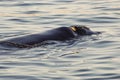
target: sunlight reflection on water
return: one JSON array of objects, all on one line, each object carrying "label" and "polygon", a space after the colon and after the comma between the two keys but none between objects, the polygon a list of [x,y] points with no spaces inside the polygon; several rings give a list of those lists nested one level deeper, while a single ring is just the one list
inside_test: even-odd
[{"label": "sunlight reflection on water", "polygon": [[26,0],[28,1],[20,0],[1,0],[0,5],[0,12],[1,10],[0,17],[1,17],[0,22],[0,40],[12,37],[40,32],[50,29],[63,26],[68,26],[76,24],[85,25],[89,27],[94,31],[100,31],[104,32],[100,35],[86,36],[79,39],[75,39],[74,41],[70,41],[61,43],[62,42],[56,42],[56,44],[43,46],[30,49],[21,49],[23,50],[17,49],[5,48],[0,46],[0,79],[3,80],[59,80],[120,80],[120,65],[119,60],[120,60],[119,56],[120,56],[119,52],[120,52],[119,48],[120,42],[120,34],[119,30],[120,30],[119,24],[120,18],[120,9],[119,0],[82,0],[46,0],[48,1],[42,0]]}]

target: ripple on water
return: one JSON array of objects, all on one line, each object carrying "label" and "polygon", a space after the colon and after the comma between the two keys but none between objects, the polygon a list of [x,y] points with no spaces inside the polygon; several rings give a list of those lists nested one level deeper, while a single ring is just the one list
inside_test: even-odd
[{"label": "ripple on water", "polygon": [[25,23],[30,22],[30,21],[23,19],[17,18],[13,18],[15,19],[7,19],[10,21],[18,22]]},{"label": "ripple on water", "polygon": [[84,19],[80,18],[82,19],[76,19],[76,21],[80,22],[93,23],[115,23],[115,21],[111,20],[107,19],[109,20],[101,19],[97,19],[97,20],[94,18],[85,18],[87,19],[83,18]]},{"label": "ripple on water", "polygon": [[3,70],[8,69],[11,67],[0,66],[0,69],[2,70],[5,69]]},{"label": "ripple on water", "polygon": [[28,14],[34,14],[41,13],[45,13],[41,11],[32,10],[30,11],[26,11],[23,13]]},{"label": "ripple on water", "polygon": [[[107,76],[102,76],[102,78],[90,78],[84,80],[116,80],[120,79],[120,76],[118,75],[110,75],[112,76],[109,76],[105,77]],[[98,77],[99,77],[99,76],[98,75]]]},{"label": "ripple on water", "polygon": [[75,2],[72,0],[55,0],[55,2],[59,2],[66,3],[67,2],[68,3]]},{"label": "ripple on water", "polygon": [[120,78],[120,67],[119,63],[120,57],[119,59],[120,54],[119,53],[120,36],[119,30],[120,12],[119,0],[83,0],[85,1],[79,0],[38,0],[0,0],[0,8],[1,12],[0,15],[1,17],[0,22],[1,20],[0,27],[0,41],[4,38],[15,37],[21,35],[25,35],[34,32],[39,31],[37,32],[43,31],[46,29],[56,28],[57,27],[64,26],[68,26],[76,24],[81,24],[90,26],[90,27],[96,31],[98,30],[100,31],[104,31],[105,33],[106,34],[102,33],[102,35],[82,37],[79,38],[69,42],[57,42],[54,44],[46,45],[34,48],[28,49],[18,49],[14,48],[14,49],[2,47],[0,45],[0,79],[3,80],[119,80]]},{"label": "ripple on water", "polygon": [[46,3],[24,3],[20,4],[17,4],[13,6],[25,6],[23,7],[27,6],[31,6],[42,5],[52,5],[54,4]]},{"label": "ripple on water", "polygon": [[10,80],[11,78],[11,80],[16,79],[16,80],[20,79],[25,80],[40,80],[38,79],[33,76],[29,76],[25,75],[27,76],[23,75],[7,75],[5,76],[0,76],[0,79]]}]

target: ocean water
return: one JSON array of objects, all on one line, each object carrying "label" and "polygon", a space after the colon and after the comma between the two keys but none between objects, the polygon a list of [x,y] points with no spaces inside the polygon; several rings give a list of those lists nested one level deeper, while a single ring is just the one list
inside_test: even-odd
[{"label": "ocean water", "polygon": [[0,40],[7,39],[13,37],[13,38],[17,36],[40,32],[51,29],[63,26],[80,25],[85,25],[95,31],[102,31],[103,33],[99,35],[85,36],[78,39],[73,40],[66,42],[60,43],[62,42],[55,42],[56,44],[42,46],[34,48],[28,49],[7,48],[0,46],[0,80],[120,80],[120,0],[0,0]]}]

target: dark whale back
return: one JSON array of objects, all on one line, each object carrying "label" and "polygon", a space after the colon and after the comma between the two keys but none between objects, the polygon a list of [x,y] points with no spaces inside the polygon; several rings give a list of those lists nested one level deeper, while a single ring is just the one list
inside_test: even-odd
[{"label": "dark whale back", "polygon": [[92,31],[88,28],[84,26],[83,26],[75,25],[77,26],[66,27],[54,28],[56,29],[49,30],[42,33],[32,34],[24,36],[14,38],[5,40],[0,42],[0,44],[9,45],[11,46],[12,44],[12,46],[24,48],[25,47],[29,47],[33,46],[38,45],[43,42],[46,41],[52,40],[59,41],[69,40],[70,39],[78,36],[87,35],[95,34],[98,32],[94,32]]},{"label": "dark whale back", "polygon": [[69,28],[67,27],[61,27],[59,28],[58,28],[46,31],[46,32],[34,34],[23,36],[19,37],[6,40],[2,41],[5,43],[9,43],[12,44],[10,43],[17,45],[26,45],[26,46],[39,44],[40,43],[44,41],[51,40],[61,41],[73,38],[77,35]]},{"label": "dark whale back", "polygon": [[46,31],[46,32],[34,34],[25,36],[12,39],[11,39],[7,41],[14,42],[24,44],[32,45],[35,44],[48,40],[61,40],[59,41],[69,39],[75,37],[75,33],[71,31],[68,27],[61,27],[59,28],[58,28],[51,30]]}]

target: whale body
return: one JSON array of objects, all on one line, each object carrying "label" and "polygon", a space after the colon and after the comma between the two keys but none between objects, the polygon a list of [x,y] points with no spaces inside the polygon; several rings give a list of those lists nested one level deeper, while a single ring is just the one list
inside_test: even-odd
[{"label": "whale body", "polygon": [[22,48],[31,47],[37,46],[41,44],[42,42],[51,40],[58,41],[62,41],[67,40],[80,36],[87,35],[98,34],[101,32],[95,32],[89,29],[88,27],[79,25],[72,25],[74,26],[66,27],[61,27],[50,30],[40,33],[32,34],[19,37],[14,38],[1,41],[0,44],[10,46]]}]

